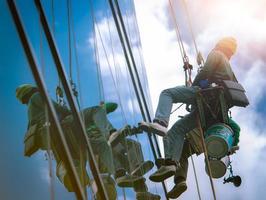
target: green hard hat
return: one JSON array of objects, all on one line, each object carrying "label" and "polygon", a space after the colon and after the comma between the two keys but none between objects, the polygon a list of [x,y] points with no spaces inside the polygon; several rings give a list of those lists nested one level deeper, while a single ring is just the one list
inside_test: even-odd
[{"label": "green hard hat", "polygon": [[20,85],[18,88],[17,86],[16,93],[16,97],[20,102],[24,104],[26,103],[24,98],[30,93],[34,91],[37,91],[37,88],[34,86],[30,84],[22,84],[24,85]]},{"label": "green hard hat", "polygon": [[105,111],[106,109],[107,114],[113,112],[117,109],[118,105],[117,103],[109,102],[103,104]]}]

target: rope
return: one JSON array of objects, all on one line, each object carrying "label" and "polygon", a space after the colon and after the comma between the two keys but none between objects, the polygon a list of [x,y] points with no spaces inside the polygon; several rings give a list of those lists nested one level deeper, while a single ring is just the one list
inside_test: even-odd
[{"label": "rope", "polygon": [[[191,86],[192,81],[191,80],[191,73],[192,67],[189,63],[188,61],[189,61],[185,51],[178,26],[174,12],[174,10],[170,0],[169,0],[169,4],[171,12],[175,26],[176,33],[178,38],[179,42],[178,42],[180,50],[183,60],[184,64],[185,76],[185,85],[187,86]],[[198,126],[201,134],[201,140],[204,151],[205,159],[206,161],[209,174],[209,177],[213,195],[214,199],[215,200],[216,200],[216,197],[215,190],[212,178],[212,174],[209,161],[208,159],[208,155],[205,142],[204,141],[204,137],[201,125],[199,119],[197,119]],[[199,56],[199,53],[194,35],[191,24],[187,8],[185,3],[184,0],[183,1],[183,2],[185,6],[186,12],[189,22],[190,32],[191,32],[194,43],[195,48],[198,56]],[[197,186],[199,197],[200,199],[200,195],[199,191],[197,178],[194,163],[193,159],[193,169],[197,185]],[[201,56],[202,60],[201,61],[202,64],[203,59]],[[198,63],[200,66],[199,62]]]},{"label": "rope", "polygon": [[194,161],[191,149],[191,145],[189,144],[188,143],[189,147],[190,155],[193,168],[194,176],[196,184],[198,196],[199,198],[199,200],[201,200],[201,197],[199,185],[197,175]]},{"label": "rope", "polygon": [[98,82],[99,96],[99,100],[100,102],[105,100],[104,88],[103,87],[103,82],[101,74],[101,69],[99,59],[98,44],[96,34],[96,30],[95,25],[96,23],[94,11],[92,3],[92,1],[89,1],[90,7],[90,11],[91,17],[93,21],[93,32],[94,44],[93,42],[94,48],[94,55],[96,62],[97,78]]},{"label": "rope", "polygon": [[178,24],[175,16],[174,10],[172,5],[171,0],[169,0],[169,7],[171,15],[173,19],[175,30],[177,37],[178,44],[180,51],[183,61],[184,65],[187,61],[188,63],[188,57],[187,57],[185,49],[182,41],[181,34],[179,30]]},{"label": "rope", "polygon": [[[52,161],[51,146],[50,135],[50,131],[49,127],[50,125],[48,112],[48,108],[49,107],[45,106],[45,127],[44,127],[46,132],[47,138],[47,142],[48,144],[47,149],[48,161],[49,175],[50,183],[49,181],[50,198],[51,200],[55,200],[55,196],[54,181],[54,174],[52,168]],[[41,26],[40,22],[39,20],[40,38],[40,61],[43,77],[45,77],[45,64],[43,54],[43,42]]]},{"label": "rope", "polygon": [[208,154],[205,142],[204,141],[204,137],[202,128],[200,122],[199,118],[197,118],[197,125],[200,131],[201,138],[201,142],[203,147],[205,159],[207,164],[207,168],[209,173],[209,178],[210,182],[213,195],[214,199],[215,200],[216,200],[216,195],[214,185],[212,178],[212,173],[208,157]]},{"label": "rope", "polygon": [[[128,122],[126,118],[126,116],[122,103],[121,99],[121,95],[118,88],[119,83],[118,81],[120,78],[119,74],[123,72],[119,71],[116,71],[121,68],[119,64],[120,63],[116,63],[114,53],[113,43],[112,39],[111,34],[109,23],[109,21],[107,21],[108,23],[108,27],[109,37],[111,45],[112,53],[113,60],[116,74],[116,78],[115,80],[114,75],[112,71],[110,62],[108,58],[107,52],[105,48],[104,42],[103,42],[101,33],[96,23],[96,27],[104,52],[104,54],[106,58],[110,73],[111,73],[112,80],[114,84],[116,93],[117,93],[120,107],[121,109],[121,114],[124,124],[128,124]],[[127,142],[125,142],[126,150],[129,151],[129,146],[128,148]],[[137,150],[135,146],[134,145],[133,149],[134,147],[135,153]],[[128,156],[128,160],[130,163],[130,159]],[[139,143],[138,137],[137,140]],[[124,198],[125,199],[126,199],[125,195]],[[123,139],[126,140],[126,138]],[[117,68],[118,65],[118,69]],[[132,94],[131,92],[130,94]],[[124,189],[123,190],[124,192]]]},{"label": "rope", "polygon": [[[76,85],[73,80],[72,65],[72,50],[71,35],[72,33],[74,48],[74,53],[76,65],[77,74],[78,84],[79,90],[81,91],[80,75],[79,70],[80,66],[79,65],[78,55],[77,54],[76,39],[72,14],[72,9],[71,0],[67,0],[67,8],[68,28],[68,33],[69,61],[69,68],[70,80],[71,88],[76,99],[79,111],[81,111],[81,108],[81,106],[78,97],[78,92],[76,88]],[[86,168],[86,166],[84,169],[84,165],[86,165],[86,159],[82,156],[82,152],[85,150],[81,147],[80,148],[80,169],[82,172],[82,174],[81,181],[84,186],[83,188],[85,196],[87,197],[88,196],[85,184]],[[81,118],[83,119],[82,121],[84,124],[85,125],[84,117],[82,113],[82,111],[81,114]]]},{"label": "rope", "polygon": [[70,80],[72,83],[73,78],[72,80],[73,76],[72,78],[72,54],[71,39],[71,31],[70,16],[71,15],[70,12],[70,0],[67,0],[67,16],[68,32],[68,45],[69,53],[68,51],[69,55],[68,53],[69,59],[69,70]]},{"label": "rope", "polygon": [[197,56],[197,65],[198,63],[199,67],[202,67],[204,64],[204,60],[199,50],[198,49],[198,48],[195,37],[193,30],[190,16],[188,10],[187,5],[185,1],[186,0],[182,0],[182,2],[184,6],[186,15],[188,20],[189,28],[193,41],[195,49]]},{"label": "rope", "polygon": [[[64,94],[62,88],[60,78],[58,74],[58,84],[56,88],[56,99],[57,103],[61,105],[65,105],[64,98],[63,100]],[[54,5],[54,0],[51,0],[51,5],[52,21],[52,33],[55,37],[55,20]]]}]

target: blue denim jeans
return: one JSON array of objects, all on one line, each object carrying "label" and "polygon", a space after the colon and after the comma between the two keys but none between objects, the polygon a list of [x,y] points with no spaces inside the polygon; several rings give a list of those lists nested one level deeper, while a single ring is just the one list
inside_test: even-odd
[{"label": "blue denim jeans", "polygon": [[[169,158],[176,161],[179,161],[181,156],[182,151],[184,142],[185,134],[197,127],[196,121],[197,113],[198,111],[194,110],[177,121],[169,130],[163,140],[164,142],[165,158]],[[196,92],[198,91],[198,87],[192,87],[178,86],[173,88],[167,89],[162,91],[160,96],[155,118],[162,121],[168,125],[173,102],[174,103],[182,103],[195,105],[196,101]]]}]

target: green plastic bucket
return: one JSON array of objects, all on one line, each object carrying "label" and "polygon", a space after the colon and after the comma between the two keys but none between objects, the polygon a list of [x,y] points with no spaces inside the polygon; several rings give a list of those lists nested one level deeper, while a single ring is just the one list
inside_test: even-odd
[{"label": "green plastic bucket", "polygon": [[231,148],[233,144],[234,140],[234,136],[233,131],[228,125],[221,123],[217,123],[210,127],[209,127],[205,133],[205,140],[206,146],[208,153],[209,156],[217,159],[222,158],[226,155]]}]

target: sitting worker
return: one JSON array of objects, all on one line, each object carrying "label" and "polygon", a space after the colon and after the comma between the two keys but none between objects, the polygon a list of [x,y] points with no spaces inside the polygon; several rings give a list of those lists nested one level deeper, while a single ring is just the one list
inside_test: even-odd
[{"label": "sitting worker", "polygon": [[[108,142],[110,127],[108,119],[106,114],[113,111],[113,104],[107,104],[106,109],[101,106],[95,106],[83,109],[81,113],[82,117],[83,117],[86,131],[97,163],[98,163],[98,168],[101,168],[102,165],[106,166],[106,173],[110,174],[114,174],[114,168],[112,150]],[[79,142],[75,136],[75,125],[74,120],[72,115],[68,115],[61,123],[65,132],[65,135],[68,142],[72,151],[73,157],[76,160],[83,157],[83,164],[86,164],[87,159],[86,150],[80,148]],[[61,169],[66,173],[61,173],[63,177],[59,179],[64,183],[64,181],[68,176],[65,169]],[[105,183],[113,182],[107,176],[103,176],[104,180],[102,181]],[[83,175],[87,173],[83,171]],[[58,170],[56,174],[59,174]]]},{"label": "sitting worker", "polygon": [[[143,155],[140,143],[131,139],[125,137],[129,136],[142,133],[142,131],[135,127],[131,127],[127,125],[123,128],[119,130],[115,130],[109,122],[110,135],[109,142],[112,147],[113,156],[115,169],[114,177],[116,182],[119,187],[126,187],[133,188],[136,193],[136,200],[159,200],[161,196],[150,193],[145,183],[145,178],[143,177],[146,173],[152,169],[154,165],[152,161],[144,161]],[[115,103],[106,103],[102,105],[108,110],[108,106],[109,106]],[[100,165],[100,171],[104,173],[104,165]]]},{"label": "sitting worker", "polygon": [[[147,123],[145,122],[141,124],[142,129],[146,131],[151,131],[159,135],[164,136],[164,142],[165,158],[160,168],[155,173],[150,176],[151,181],[160,182],[174,175],[179,165],[179,163],[183,149],[185,134],[197,127],[197,115],[198,115],[196,107],[196,93],[199,91],[200,87],[206,87],[206,81],[208,85],[215,83],[219,85],[222,80],[226,80],[237,81],[229,63],[231,56],[235,53],[237,45],[235,39],[231,37],[227,37],[220,40],[208,56],[206,62],[201,70],[197,75],[191,87],[179,86],[162,91],[153,123]],[[167,128],[173,103],[183,103],[192,105],[192,111],[174,124],[167,133]],[[170,198],[176,198],[183,192],[176,184],[173,189],[166,195]]]},{"label": "sitting worker", "polygon": [[[30,156],[39,150],[48,150],[48,139],[49,137],[48,132],[52,136],[54,135],[54,128],[53,124],[50,125],[46,115],[45,104],[38,90],[35,86],[29,84],[25,84],[18,87],[16,91],[16,96],[21,103],[28,105],[28,130],[25,136],[24,143],[25,143],[24,156]],[[112,174],[114,171],[112,152],[111,148],[108,143],[106,138],[109,133],[109,129],[105,126],[107,123],[106,112],[107,111],[100,106],[90,108],[86,108],[82,112],[85,121],[86,131],[90,139],[94,153],[98,158],[102,160],[107,167],[108,173]],[[81,148],[81,142],[76,136],[75,131],[75,125],[73,122],[73,118],[70,111],[65,107],[53,102],[57,114],[61,123],[68,146],[73,160],[74,166],[77,171],[83,186],[88,185],[88,176],[85,168],[87,156],[85,150]],[[64,159],[63,161],[61,155],[62,150],[55,139],[51,137],[51,149],[54,155],[57,164],[56,173],[59,179],[69,191],[73,191],[70,178],[65,166]],[[90,129],[93,123],[98,131],[93,133]]]}]

